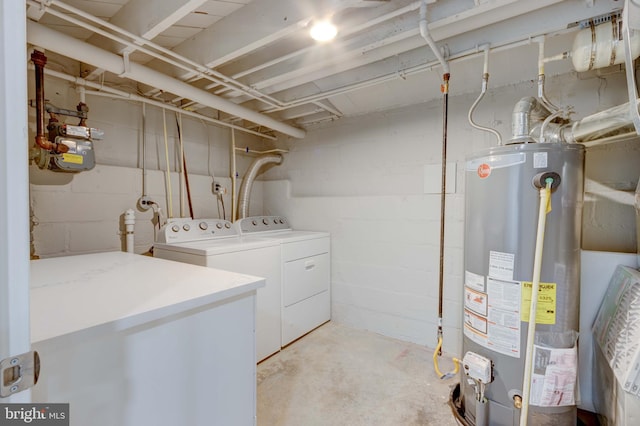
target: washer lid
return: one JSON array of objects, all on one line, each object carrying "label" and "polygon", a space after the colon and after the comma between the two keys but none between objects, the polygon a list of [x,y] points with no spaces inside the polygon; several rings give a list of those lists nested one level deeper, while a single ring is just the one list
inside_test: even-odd
[{"label": "washer lid", "polygon": [[325,238],[330,236],[329,232],[309,231],[271,231],[256,233],[252,234],[255,236],[260,236],[260,238],[270,239],[277,240],[283,244],[294,242],[303,241],[320,238]]},{"label": "washer lid", "polygon": [[169,251],[186,253],[204,256],[245,251],[277,246],[279,241],[265,238],[231,237],[233,238],[216,239],[195,241],[176,243],[157,243],[153,246],[158,249]]}]

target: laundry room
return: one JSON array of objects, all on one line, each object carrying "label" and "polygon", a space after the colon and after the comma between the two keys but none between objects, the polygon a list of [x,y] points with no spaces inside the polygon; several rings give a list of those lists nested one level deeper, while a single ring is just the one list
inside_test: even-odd
[{"label": "laundry room", "polygon": [[0,286],[2,319],[0,404],[25,416],[29,409],[64,409],[71,425],[223,425],[376,425],[407,424],[480,425],[633,424],[640,416],[640,334],[636,329],[640,283],[640,115],[638,111],[640,4],[637,0],[339,0],[0,0],[0,119],[2,139]]}]

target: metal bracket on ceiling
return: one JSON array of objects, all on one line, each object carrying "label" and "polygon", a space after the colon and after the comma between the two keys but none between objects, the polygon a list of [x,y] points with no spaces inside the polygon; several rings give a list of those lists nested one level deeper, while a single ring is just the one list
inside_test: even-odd
[{"label": "metal bracket on ceiling", "polygon": [[118,76],[125,78],[129,75],[131,70],[130,57],[130,52],[126,51],[123,54],[123,67],[124,71]]}]

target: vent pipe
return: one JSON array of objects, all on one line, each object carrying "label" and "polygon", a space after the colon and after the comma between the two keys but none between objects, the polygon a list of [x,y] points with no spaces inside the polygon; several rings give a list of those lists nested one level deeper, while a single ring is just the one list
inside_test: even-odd
[{"label": "vent pipe", "polygon": [[283,160],[283,156],[279,154],[269,154],[257,158],[252,162],[244,176],[240,189],[238,199],[238,220],[248,216],[249,208],[249,202],[253,183],[261,168],[268,163],[281,164]]}]

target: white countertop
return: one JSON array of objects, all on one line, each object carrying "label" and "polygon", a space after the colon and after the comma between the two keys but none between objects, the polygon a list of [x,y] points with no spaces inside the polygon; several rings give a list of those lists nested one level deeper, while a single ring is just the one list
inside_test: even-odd
[{"label": "white countertop", "polygon": [[31,342],[35,343],[83,330],[107,325],[110,331],[121,330],[191,309],[217,302],[243,294],[264,286],[265,282],[263,278],[122,252],[111,252],[35,260],[30,263],[31,301]]}]

